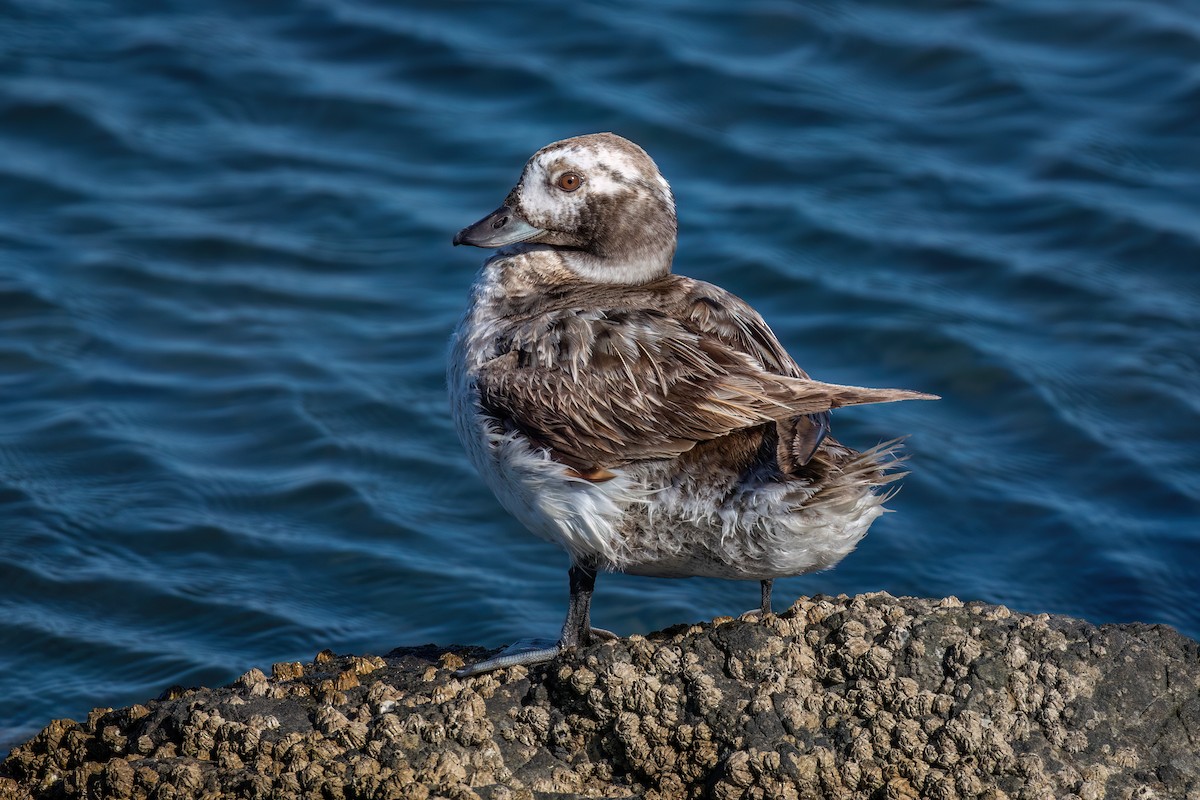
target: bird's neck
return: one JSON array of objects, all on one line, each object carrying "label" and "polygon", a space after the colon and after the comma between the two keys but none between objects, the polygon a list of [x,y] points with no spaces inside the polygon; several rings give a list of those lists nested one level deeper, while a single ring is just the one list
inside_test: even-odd
[{"label": "bird's neck", "polygon": [[641,284],[650,282],[670,274],[675,247],[673,240],[668,246],[653,246],[648,244],[615,252],[601,254],[583,250],[559,249],[559,254],[565,267],[584,281],[605,284]]}]

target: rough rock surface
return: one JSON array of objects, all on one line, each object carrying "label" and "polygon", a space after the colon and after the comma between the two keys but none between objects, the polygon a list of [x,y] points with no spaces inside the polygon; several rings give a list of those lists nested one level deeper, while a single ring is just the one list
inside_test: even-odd
[{"label": "rough rock surface", "polygon": [[1200,798],[1200,645],[1163,626],[1097,626],[1064,617],[1020,615],[1002,607],[875,595],[802,599],[781,616],[718,620],[594,646],[550,664],[458,679],[451,670],[487,654],[476,647],[398,649],[384,658],[319,655],[312,664],[277,663],[269,676],[255,668],[224,689],[171,690],[159,700],[118,710],[96,709],[84,723],[56,720],[0,765],[0,797],[175,797],[476,798],[646,797],[651,798]]}]

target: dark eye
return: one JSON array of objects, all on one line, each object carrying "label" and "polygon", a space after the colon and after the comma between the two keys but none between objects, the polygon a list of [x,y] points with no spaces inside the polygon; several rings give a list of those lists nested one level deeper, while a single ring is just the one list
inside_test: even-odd
[{"label": "dark eye", "polygon": [[581,176],[573,172],[566,172],[558,178],[557,185],[559,188],[569,192],[576,190],[582,184],[582,180]]}]

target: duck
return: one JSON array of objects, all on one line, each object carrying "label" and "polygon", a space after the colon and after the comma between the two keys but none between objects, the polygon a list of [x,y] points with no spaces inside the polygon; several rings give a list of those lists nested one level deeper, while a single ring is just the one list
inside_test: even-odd
[{"label": "duck", "polygon": [[560,546],[569,557],[567,614],[558,641],[526,641],[460,672],[465,675],[542,662],[615,635],[591,626],[590,611],[597,575],[605,571],[657,577],[710,577],[760,582],[759,614],[771,614],[772,581],[833,567],[852,551],[884,509],[898,476],[899,439],[859,452],[838,442],[831,433],[830,412],[844,406],[940,398],[923,392],[832,384],[813,379],[798,366],[760,314],[749,303],[716,285],[671,272],[677,244],[676,203],[670,186],[644,148],[614,133],[594,133],[553,142],[532,155],[501,207],[455,234],[453,244],[496,250],[483,264],[451,341],[447,380],[455,428],[470,461],[503,507],[534,535]]}]

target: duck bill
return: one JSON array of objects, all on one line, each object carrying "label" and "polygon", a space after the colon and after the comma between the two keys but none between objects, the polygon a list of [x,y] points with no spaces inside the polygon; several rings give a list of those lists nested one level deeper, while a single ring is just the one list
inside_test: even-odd
[{"label": "duck bill", "polygon": [[528,240],[544,232],[526,222],[509,205],[504,205],[484,218],[458,232],[453,241],[454,245],[464,244],[484,248],[495,248]]}]

